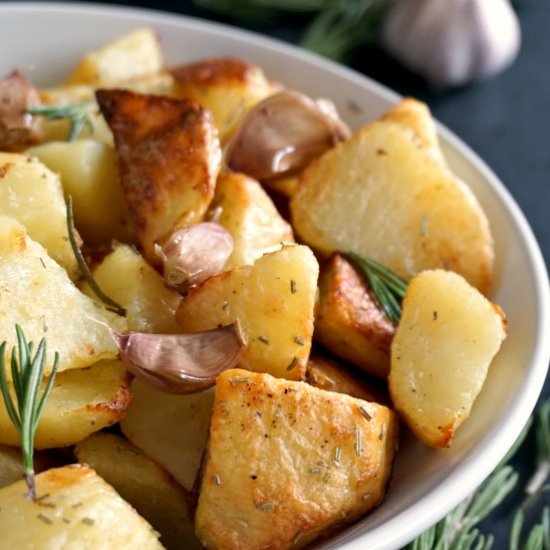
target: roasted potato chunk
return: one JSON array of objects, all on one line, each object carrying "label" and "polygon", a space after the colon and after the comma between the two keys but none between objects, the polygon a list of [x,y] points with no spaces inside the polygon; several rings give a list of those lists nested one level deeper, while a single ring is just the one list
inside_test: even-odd
[{"label": "roasted potato chunk", "polygon": [[[25,226],[30,237],[40,243],[54,260],[65,268],[73,279],[76,275],[77,267],[76,260],[69,243],[66,216],[66,210],[61,183],[58,176],[39,161],[20,154],[0,152],[0,214],[14,218]],[[46,218],[48,223],[43,223]]]},{"label": "roasted potato chunk", "polygon": [[291,227],[281,216],[270,198],[257,181],[243,174],[233,173],[227,173],[220,176],[217,183],[215,196],[212,205],[213,212],[219,209],[220,213],[218,221],[223,226],[231,233],[234,241],[233,252],[224,269],[250,264],[266,253],[279,249],[282,242],[293,243],[294,239]]},{"label": "roasted potato chunk", "polygon": [[352,251],[373,258],[407,280],[424,269],[443,268],[458,272],[483,293],[487,293],[493,277],[493,242],[487,218],[471,190],[431,155],[410,130],[392,121],[385,120],[374,122],[358,130],[351,139],[337,146],[309,165],[302,174],[299,185],[290,202],[294,230],[305,242],[324,255],[339,251]]},{"label": "roasted potato chunk", "polygon": [[[2,291],[0,302],[0,342],[6,341],[6,360],[8,365],[12,349],[16,344],[15,324],[21,325],[28,340],[37,343],[47,335],[48,355],[44,373],[48,375],[51,371],[55,351],[60,352],[59,371],[89,366],[102,359],[110,359],[118,357],[118,350],[105,324],[123,333],[126,329],[126,323],[124,318],[110,312],[80,292],[69,279],[65,270],[48,256],[42,246],[29,238],[24,227],[12,218],[0,215],[0,287]],[[6,373],[11,380],[11,369]]]},{"label": "roasted potato chunk", "polygon": [[122,432],[131,442],[148,456],[163,467],[188,491],[192,489],[206,444],[212,411],[213,391],[207,390],[196,394],[184,395],[170,395],[146,385],[135,379],[132,384],[133,401],[121,423]]},{"label": "roasted potato chunk", "polygon": [[383,497],[390,474],[395,450],[397,425],[394,413],[388,408],[344,395],[317,389],[304,383],[287,381],[238,369],[224,371],[218,378],[210,436],[195,521],[197,536],[206,549],[300,548],[332,528],[363,515],[379,504]]},{"label": "roasted potato chunk", "polygon": [[145,28],[140,28],[124,35],[104,45],[97,50],[89,52],[80,62],[68,79],[66,84],[89,84],[97,86],[107,84],[121,83],[129,80],[153,76],[162,71],[164,63],[162,54],[157,37],[151,29]]},{"label": "roasted potato chunk", "polygon": [[[103,291],[126,310],[126,319],[129,330],[139,332],[162,333],[177,333],[181,331],[175,319],[175,313],[182,297],[175,291],[167,287],[162,276],[145,261],[135,249],[127,245],[118,245],[115,250],[106,256],[93,272],[94,279]],[[82,287],[82,291],[91,297],[95,297],[92,290],[86,282]]]},{"label": "roasted potato chunk", "polygon": [[158,535],[146,521],[88,466],[72,465],[46,471],[35,477],[39,501],[34,501],[26,497],[26,487],[23,480],[0,490],[0,535],[3,547],[15,550],[62,548],[66,549],[97,548],[112,550],[123,548],[136,548],[146,550],[163,548],[158,539]]},{"label": "roasted potato chunk", "polygon": [[191,520],[188,502],[188,496],[182,487],[178,485],[168,473],[125,439],[114,434],[106,433],[97,433],[78,444],[75,449],[76,456],[80,463],[90,466],[127,502],[160,533],[162,544],[169,550],[184,549],[188,550],[201,548],[194,534],[194,526]]},{"label": "roasted potato chunk", "polygon": [[416,435],[426,444],[435,447],[447,447],[451,444],[456,430],[469,415],[474,401],[481,390],[491,362],[506,336],[506,323],[503,312],[457,274],[440,270],[430,270],[422,273],[412,279],[403,302],[402,317],[392,344],[389,383],[390,393],[395,407]]},{"label": "roasted potato chunk", "polygon": [[72,142],[53,142],[31,148],[26,152],[31,156],[36,157],[50,169],[60,175],[65,195],[72,196],[75,225],[87,245],[108,244],[114,239],[124,242],[133,242],[135,237],[129,212],[119,180],[117,155],[113,148],[96,140],[86,139]]},{"label": "roasted potato chunk", "polygon": [[306,370],[306,382],[315,387],[321,389],[349,395],[366,401],[375,402],[387,406],[390,404],[389,397],[383,386],[376,380],[367,378],[362,372],[356,370],[351,366],[345,364],[317,350],[312,352],[309,359]]},{"label": "roasted potato chunk", "polygon": [[[113,425],[121,419],[131,402],[130,381],[125,368],[119,361],[104,361],[86,369],[79,369],[58,373],[38,425],[35,438],[35,446],[39,449],[68,446],[77,443],[102,428]],[[0,405],[0,443],[12,445],[20,445],[19,436],[8,415],[3,401]]]},{"label": "roasted potato chunk", "polygon": [[343,256],[336,254],[322,267],[319,282],[319,301],[316,313],[314,338],[336,355],[351,362],[366,372],[380,379],[386,379],[389,373],[390,361],[390,346],[396,328],[384,313],[361,275]]},{"label": "roasted potato chunk", "polygon": [[234,269],[211,278],[190,291],[181,303],[176,314],[176,318],[183,332],[197,332],[227,325],[239,320],[247,342],[239,363],[241,367],[260,372],[268,372],[275,376],[298,380],[303,379],[311,345],[313,329],[313,314],[317,284],[318,264],[310,248],[299,245],[290,245],[257,260],[253,265]]},{"label": "roasted potato chunk", "polygon": [[222,57],[203,60],[174,68],[170,71],[175,80],[174,93],[179,97],[198,102],[212,112],[216,125],[220,132],[220,140],[225,143],[244,116],[254,105],[274,92],[274,87],[266,78],[263,72],[259,67],[240,59],[228,57]]},{"label": "roasted potato chunk", "polygon": [[119,161],[121,181],[140,243],[148,260],[154,263],[160,261],[154,251],[154,244],[170,236],[173,231],[201,220],[213,198],[215,184],[221,161],[221,152],[216,129],[208,112],[197,104],[161,96],[144,95],[122,90],[98,90],[97,99],[103,114],[114,135]]},{"label": "roasted potato chunk", "polygon": [[405,98],[383,115],[382,120],[390,121],[398,124],[412,131],[414,135],[435,160],[444,165],[445,161],[439,143],[436,126],[428,107],[425,103],[412,98]]}]

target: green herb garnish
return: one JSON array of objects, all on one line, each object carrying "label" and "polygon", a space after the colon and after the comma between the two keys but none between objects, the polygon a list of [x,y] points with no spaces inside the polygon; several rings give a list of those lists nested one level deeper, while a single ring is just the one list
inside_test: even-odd
[{"label": "green herb garnish", "polygon": [[66,202],[66,215],[69,241],[77,262],[81,274],[97,297],[106,305],[109,310],[123,316],[126,314],[126,310],[106,294],[104,293],[95,280],[78,245],[74,223],[74,217],[72,203],[72,199],[69,195]]},{"label": "green herb garnish", "polygon": [[70,124],[69,134],[67,140],[70,142],[75,141],[85,124],[91,127],[88,110],[90,105],[83,103],[76,103],[63,106],[54,106],[46,105],[32,106],[27,108],[26,112],[32,115],[38,115],[50,120],[55,120],[67,118]]},{"label": "green herb garnish", "polygon": [[405,295],[407,290],[407,282],[387,268],[370,258],[362,256],[353,252],[348,252],[344,256],[360,269],[368,284],[374,296],[388,318],[394,325],[398,325],[401,315],[401,302]]},{"label": "green herb garnish", "polygon": [[8,415],[20,436],[24,470],[24,478],[29,490],[28,495],[33,501],[37,501],[34,473],[33,459],[34,451],[34,439],[39,420],[45,403],[54,383],[59,361],[59,354],[55,352],[51,375],[40,397],[39,390],[42,382],[46,360],[46,341],[42,337],[33,358],[33,343],[28,342],[20,326],[15,324],[18,345],[13,347],[11,355],[11,369],[14,399],[8,383],[5,362],[6,340],[0,346],[0,387]]}]

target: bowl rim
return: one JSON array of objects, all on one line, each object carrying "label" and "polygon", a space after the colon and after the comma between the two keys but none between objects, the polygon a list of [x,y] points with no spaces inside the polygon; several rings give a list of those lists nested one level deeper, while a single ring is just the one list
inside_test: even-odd
[{"label": "bowl rim", "polygon": [[[530,376],[522,385],[512,401],[510,412],[502,417],[492,426],[490,444],[482,448],[478,446],[467,455],[467,462],[457,466],[456,470],[437,487],[416,501],[414,505],[396,514],[393,518],[352,540],[340,543],[336,540],[337,546],[350,550],[364,548],[366,535],[370,549],[394,549],[406,544],[440,519],[471,493],[494,469],[519,435],[529,418],[541,393],[546,376],[550,357],[550,338],[544,338],[550,331],[550,288],[546,266],[541,251],[528,221],[509,191],[491,169],[473,150],[448,128],[437,122],[438,135],[479,173],[484,181],[499,198],[515,224],[528,254],[535,286],[534,290],[539,306],[537,310],[537,331],[529,365]],[[46,10],[60,15],[83,16],[88,14],[140,19],[145,24],[192,26],[196,29],[223,35],[230,39],[260,45],[296,57],[309,64],[332,72],[367,88],[373,93],[391,102],[398,100],[401,96],[389,88],[358,72],[278,39],[263,36],[253,31],[240,29],[227,24],[160,10],[90,2],[25,2],[7,1],[0,4],[0,15],[17,12],[30,15],[42,13]],[[325,543],[320,548],[329,548],[331,543]]]}]

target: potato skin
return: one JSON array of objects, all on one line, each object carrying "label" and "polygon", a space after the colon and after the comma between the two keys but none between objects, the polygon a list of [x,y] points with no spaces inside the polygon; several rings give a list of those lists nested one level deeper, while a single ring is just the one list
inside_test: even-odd
[{"label": "potato skin", "polygon": [[198,538],[207,549],[239,550],[299,548],[343,523],[353,520],[377,506],[383,498],[391,470],[396,442],[397,424],[395,414],[388,408],[344,395],[317,389],[303,383],[276,379],[268,375],[236,369],[223,372],[218,378],[210,436],[195,522]]},{"label": "potato skin", "polygon": [[390,369],[390,346],[396,328],[383,312],[370,291],[361,274],[341,255],[335,254],[322,266],[319,284],[319,300],[316,316],[314,338],[336,355],[349,361],[366,372],[380,379],[386,379]]},{"label": "potato skin", "polygon": [[183,100],[113,89],[96,91],[96,97],[101,110],[114,136],[118,155],[121,182],[140,243],[148,260],[157,264],[159,260],[153,249],[153,244],[168,237],[175,230],[201,221],[213,197],[215,184],[221,161],[221,153],[217,132],[210,114],[198,104]]}]

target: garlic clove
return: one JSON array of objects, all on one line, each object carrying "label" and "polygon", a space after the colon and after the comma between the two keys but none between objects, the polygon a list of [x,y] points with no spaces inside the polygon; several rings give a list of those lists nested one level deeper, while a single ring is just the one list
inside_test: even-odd
[{"label": "garlic clove", "polygon": [[168,285],[182,292],[186,292],[190,287],[202,282],[208,278],[221,272],[232,253],[234,244],[232,236],[227,230],[217,223],[213,222],[203,222],[175,231],[163,245],[155,245],[155,251],[163,261],[165,281]]},{"label": "garlic clove", "polygon": [[324,99],[315,101],[303,94],[294,91],[284,90],[269,97],[257,104],[247,115],[227,146],[225,160],[230,169],[244,173],[259,180],[266,180],[305,167],[310,161],[350,135],[350,130],[339,117],[333,103]]},{"label": "garlic clove", "polygon": [[508,0],[401,0],[395,0],[387,13],[382,31],[382,40],[388,51],[407,67],[423,76],[429,83],[438,88],[463,85],[474,80],[490,76],[509,66],[514,60],[519,50],[521,39],[520,27],[515,13]]},{"label": "garlic clove", "polygon": [[130,372],[146,383],[168,393],[185,394],[199,392],[214,385],[216,378],[222,371],[236,366],[245,345],[239,322],[209,331],[184,334],[154,334],[134,332],[119,333],[111,329],[111,333],[119,349],[122,361]]},{"label": "garlic clove", "polygon": [[36,124],[35,119],[27,111],[28,107],[39,105],[41,102],[37,91],[32,85],[19,71],[15,70],[9,75],[0,80],[0,150],[12,150],[29,144],[32,139]]}]

